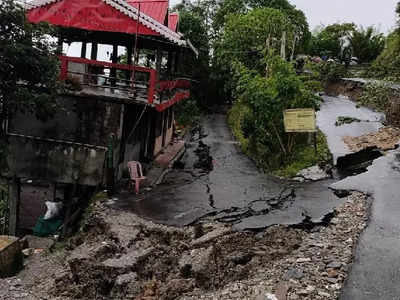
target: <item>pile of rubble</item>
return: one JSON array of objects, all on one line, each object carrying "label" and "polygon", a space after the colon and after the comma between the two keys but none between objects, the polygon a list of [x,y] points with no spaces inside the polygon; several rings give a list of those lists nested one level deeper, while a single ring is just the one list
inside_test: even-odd
[{"label": "pile of rubble", "polygon": [[[355,243],[367,220],[367,198],[359,193],[353,193],[339,209],[329,225],[309,228],[296,228],[284,226],[274,226],[260,232],[233,232],[230,226],[215,223],[199,224],[181,229],[159,225],[141,219],[131,213],[106,209],[101,201],[96,204],[83,233],[70,240],[62,250],[40,255],[42,262],[34,262],[17,276],[23,280],[18,282],[21,299],[183,299],[290,299],[336,299],[347,275]],[[3,291],[15,289],[15,285],[10,284]],[[34,273],[40,272],[40,279],[35,278]]]},{"label": "pile of rubble", "polygon": [[392,127],[383,127],[377,132],[364,135],[357,137],[353,137],[347,136],[343,138],[344,141],[351,151],[356,152],[369,148],[377,148],[384,151],[391,150],[395,149],[399,143],[400,139],[400,129]]}]

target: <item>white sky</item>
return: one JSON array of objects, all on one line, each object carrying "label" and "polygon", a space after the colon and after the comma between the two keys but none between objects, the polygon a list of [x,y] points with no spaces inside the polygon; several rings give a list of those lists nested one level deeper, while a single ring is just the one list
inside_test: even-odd
[{"label": "white sky", "polygon": [[[305,12],[312,31],[317,26],[322,24],[327,25],[337,22],[353,22],[359,25],[367,26],[372,25],[377,25],[381,32],[387,33],[392,29],[395,24],[395,8],[398,0],[289,0],[289,2]],[[170,0],[171,6],[177,3],[181,2],[181,0]]]}]

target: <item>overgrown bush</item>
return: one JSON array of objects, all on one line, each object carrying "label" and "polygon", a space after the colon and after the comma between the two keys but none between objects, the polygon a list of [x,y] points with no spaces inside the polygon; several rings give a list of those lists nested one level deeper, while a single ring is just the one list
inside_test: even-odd
[{"label": "overgrown bush", "polygon": [[389,79],[395,81],[400,81],[400,35],[397,31],[388,36],[387,43],[385,49],[373,63],[364,75],[368,77],[380,79]]},{"label": "overgrown bush", "polygon": [[190,126],[197,122],[200,116],[201,112],[196,100],[192,98],[180,102],[174,107],[175,111],[175,118],[178,123],[179,124],[185,126]]},{"label": "overgrown bush", "polygon": [[269,77],[259,75],[256,71],[248,69],[241,64],[236,65],[238,81],[237,91],[238,99],[230,113],[230,123],[235,135],[241,143],[246,153],[251,155],[263,168],[271,170],[278,168],[290,160],[294,150],[298,145],[306,142],[303,136],[286,134],[284,130],[283,113],[285,109],[300,108],[318,108],[320,98],[307,88],[297,75],[291,64],[276,56],[268,57]]},{"label": "overgrown bush", "polygon": [[391,88],[389,83],[374,82],[376,83],[370,83],[366,85],[364,89],[362,94],[359,99],[360,104],[381,112],[386,112],[387,109],[390,102],[390,98],[394,95],[394,90]]},{"label": "overgrown bush", "polygon": [[317,65],[320,76],[321,81],[324,83],[334,83],[347,76],[348,72],[343,64],[338,63],[334,62],[324,62],[317,64]]}]

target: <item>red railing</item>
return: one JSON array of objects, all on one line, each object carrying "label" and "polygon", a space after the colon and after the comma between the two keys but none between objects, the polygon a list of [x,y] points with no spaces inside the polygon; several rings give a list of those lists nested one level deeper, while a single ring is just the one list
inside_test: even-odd
[{"label": "red railing", "polygon": [[[150,68],[99,61],[73,57],[60,56],[61,68],[60,79],[64,80],[75,77],[81,85],[97,88],[109,89],[114,91],[118,90],[129,94],[136,92],[136,99],[143,99],[149,103],[155,105],[157,110],[162,111],[180,101],[189,98],[190,94],[189,89],[191,84],[189,80],[183,78],[165,81],[157,81],[157,74],[156,70]],[[135,71],[135,79],[132,80],[133,71]],[[155,98],[159,100],[154,104]],[[105,70],[108,70],[108,74],[106,74]]]},{"label": "red railing", "polygon": [[[69,76],[78,78],[81,85],[86,85],[103,88],[108,88],[116,90],[129,91],[135,90],[138,86],[143,85],[146,91],[148,103],[153,103],[156,90],[156,70],[144,67],[112,63],[81,58],[62,56],[60,56],[61,65],[60,80],[66,80]],[[121,76],[110,76],[113,74],[117,74],[117,72],[122,72],[126,74],[126,79]],[[135,71],[135,79],[131,80],[132,72]],[[109,74],[105,74],[105,70],[109,70]],[[99,80],[103,80],[103,83],[99,84]],[[70,63],[76,63],[75,67]],[[79,65],[85,69],[79,69]],[[140,81],[138,77],[144,77]]]}]

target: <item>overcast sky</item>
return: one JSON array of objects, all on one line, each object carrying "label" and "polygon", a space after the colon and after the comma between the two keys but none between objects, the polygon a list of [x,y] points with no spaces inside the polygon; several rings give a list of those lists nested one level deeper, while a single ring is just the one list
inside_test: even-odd
[{"label": "overcast sky", "polygon": [[[359,25],[367,26],[372,25],[378,26],[382,32],[386,33],[390,31],[395,24],[395,8],[398,0],[289,0],[289,2],[293,4],[298,8],[304,11],[308,19],[311,31],[317,26],[322,24],[326,25],[337,22],[353,22]],[[170,0],[171,6],[182,1],[180,0]]]}]

